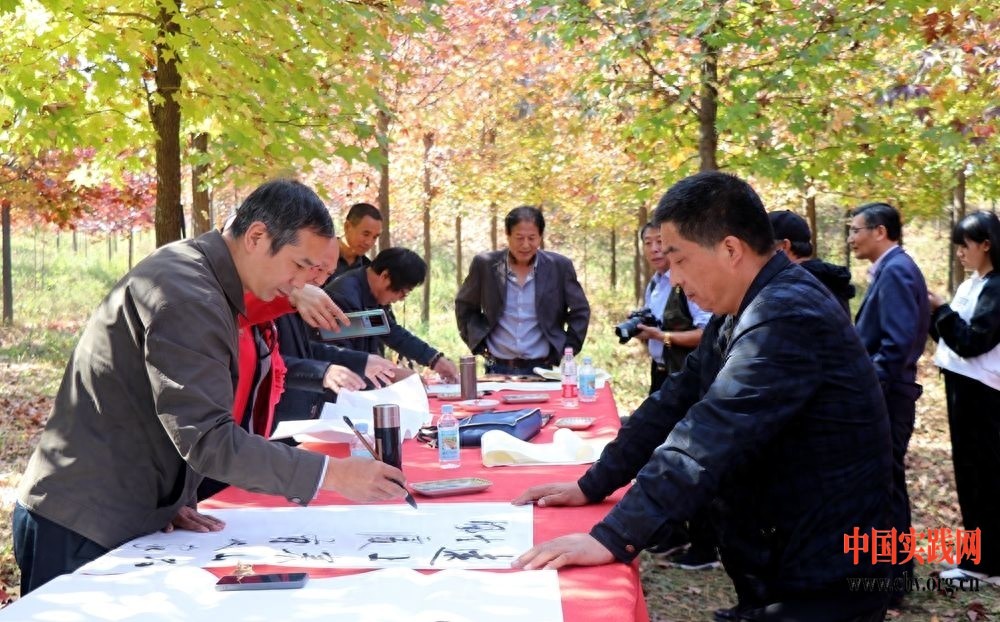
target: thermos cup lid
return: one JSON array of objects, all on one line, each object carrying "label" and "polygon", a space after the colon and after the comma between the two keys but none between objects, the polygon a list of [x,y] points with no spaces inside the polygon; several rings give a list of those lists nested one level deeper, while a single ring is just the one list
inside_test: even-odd
[{"label": "thermos cup lid", "polygon": [[374,424],[376,428],[399,427],[400,423],[400,417],[399,406],[395,404],[379,404],[373,406],[373,414]]}]

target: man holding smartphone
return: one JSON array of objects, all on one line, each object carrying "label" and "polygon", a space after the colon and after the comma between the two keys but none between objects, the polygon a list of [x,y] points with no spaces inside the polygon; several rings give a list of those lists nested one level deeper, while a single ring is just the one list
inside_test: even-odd
[{"label": "man holding smartphone", "polygon": [[409,249],[396,247],[382,250],[369,266],[352,269],[338,276],[323,288],[344,312],[383,309],[389,324],[389,333],[379,336],[372,335],[343,340],[343,345],[352,349],[383,355],[386,345],[403,356],[435,371],[447,382],[458,382],[457,366],[442,353],[408,331],[397,323],[391,309],[391,304],[404,299],[412,289],[423,283],[426,277],[427,267],[423,259]]}]

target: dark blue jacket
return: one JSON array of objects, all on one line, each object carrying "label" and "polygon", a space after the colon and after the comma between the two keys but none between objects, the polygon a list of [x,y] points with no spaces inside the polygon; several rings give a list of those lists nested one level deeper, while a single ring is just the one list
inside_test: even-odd
[{"label": "dark blue jacket", "polygon": [[856,328],[864,347],[871,357],[880,380],[889,391],[920,394],[916,383],[917,361],[925,348],[930,322],[929,302],[925,280],[915,262],[899,247],[892,248],[879,265],[856,315]]},{"label": "dark blue jacket", "polygon": [[370,288],[367,277],[367,268],[363,266],[346,271],[325,285],[324,289],[337,305],[345,312],[379,309],[384,309],[390,326],[390,332],[385,335],[353,338],[341,340],[342,345],[352,349],[384,356],[386,345],[403,356],[422,365],[427,365],[438,351],[398,324],[389,305],[379,305]]},{"label": "dark blue jacket", "polygon": [[876,373],[848,318],[825,286],[779,253],[765,265],[750,286],[737,315],[711,318],[698,348],[687,358],[684,369],[668,378],[659,392],[647,398],[579,483],[589,500],[599,501],[635,477],[635,484],[590,533],[622,561],[630,561],[641,549],[663,540],[675,527],[709,506],[725,563],[744,604],[765,603],[790,596],[847,591],[846,577],[886,576],[887,565],[872,566],[870,552],[857,567],[844,551],[844,534],[887,528],[891,465],[891,450],[886,411]]},{"label": "dark blue jacket", "polygon": [[307,325],[298,313],[290,313],[276,319],[280,351],[287,368],[284,391],[275,409],[273,425],[277,426],[279,422],[289,420],[313,419],[318,417],[325,401],[336,402],[336,394],[323,387],[323,379],[330,364],[341,365],[362,376],[368,360],[368,353],[351,350],[311,340],[315,331]]}]

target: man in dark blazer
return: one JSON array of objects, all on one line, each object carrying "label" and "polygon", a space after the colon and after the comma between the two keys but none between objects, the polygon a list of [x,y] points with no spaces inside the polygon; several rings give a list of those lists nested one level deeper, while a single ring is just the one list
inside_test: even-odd
[{"label": "man in dark blazer", "polygon": [[[904,463],[908,443],[914,427],[916,401],[922,393],[922,387],[916,383],[917,362],[925,347],[930,319],[926,283],[920,270],[913,260],[899,245],[901,237],[901,220],[897,209],[885,203],[869,203],[853,210],[848,241],[856,258],[871,260],[869,287],[856,315],[856,329],[876,368],[889,414],[893,456],[892,526],[900,533],[908,532],[911,522]],[[908,564],[893,565],[894,577],[912,571],[912,561]],[[898,591],[892,604],[898,604],[904,592]]]},{"label": "man in dark blazer", "polygon": [[532,374],[534,366],[556,366],[567,346],[577,353],[582,349],[589,325],[590,308],[571,261],[565,256],[540,249],[544,234],[545,222],[541,211],[531,206],[522,206],[511,211],[505,219],[508,249],[481,253],[472,260],[468,274],[456,297],[455,312],[460,335],[472,352],[486,356],[487,372],[507,374]]},{"label": "man in dark blazer", "polygon": [[[381,387],[392,382],[396,366],[382,357],[375,354],[353,350],[336,344],[318,341],[318,331],[307,324],[299,312],[283,314],[275,320],[278,336],[279,349],[287,370],[284,381],[284,390],[275,408],[273,423],[274,427],[283,421],[319,418],[325,402],[336,402],[336,394],[329,386],[326,376],[341,366],[366,379],[370,386]],[[310,284],[320,287],[334,275],[339,266],[339,241],[332,239],[321,264]],[[317,293],[329,304],[331,299],[321,290]]]}]

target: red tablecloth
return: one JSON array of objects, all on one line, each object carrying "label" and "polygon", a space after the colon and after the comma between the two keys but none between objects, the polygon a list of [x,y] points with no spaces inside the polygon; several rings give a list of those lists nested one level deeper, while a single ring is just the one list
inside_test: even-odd
[{"label": "red tablecloth", "polygon": [[[403,443],[404,472],[409,482],[468,476],[484,477],[494,483],[488,490],[470,495],[439,498],[415,497],[418,503],[509,501],[531,485],[559,481],[575,481],[586,469],[588,465],[572,466],[504,467],[487,468],[482,465],[479,447],[462,449],[462,465],[458,469],[443,470],[438,465],[436,451],[411,440]],[[603,566],[566,568],[559,571],[564,620],[568,622],[649,621],[636,563],[629,565],[615,563]],[[620,496],[621,492],[603,504],[571,508],[534,508],[534,539],[539,543],[564,534],[588,531],[593,524],[601,519]],[[562,416],[586,416],[598,419],[593,427],[578,433],[586,437],[613,436],[620,425],[612,393],[609,387],[599,390],[597,401],[572,410],[562,409],[557,393],[553,392],[550,401],[538,405],[545,412],[552,412],[555,418]],[[244,507],[285,507],[290,505],[283,498],[251,493],[231,487],[199,505],[201,509]],[[330,444],[311,447],[333,456],[347,456],[347,444]],[[314,503],[327,505],[351,503],[338,494],[322,492]],[[532,442],[551,442],[555,427],[550,422]],[[343,573],[309,568],[315,576],[330,576]],[[432,412],[438,413],[440,402],[431,399]],[[220,575],[228,569],[218,569]]]}]

